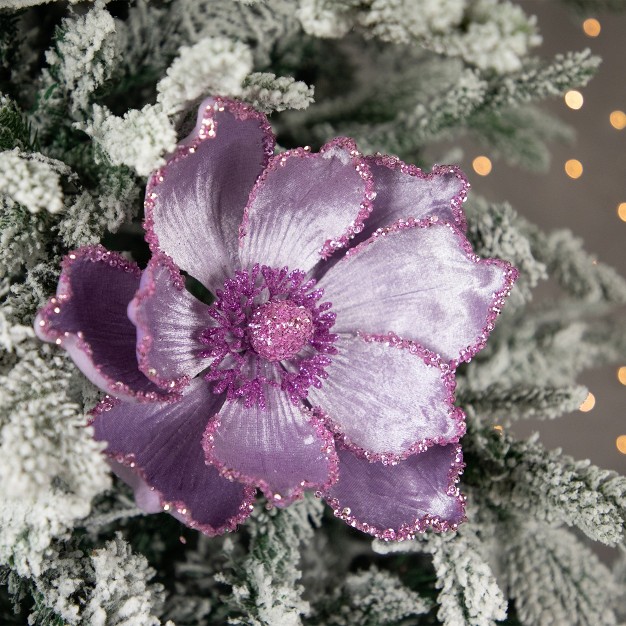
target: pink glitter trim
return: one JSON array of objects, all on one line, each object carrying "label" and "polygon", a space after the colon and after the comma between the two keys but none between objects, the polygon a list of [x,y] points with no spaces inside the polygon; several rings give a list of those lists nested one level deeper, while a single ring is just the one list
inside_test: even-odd
[{"label": "pink glitter trim", "polygon": [[456,384],[455,375],[455,368],[442,360],[440,356],[414,342],[403,340],[393,333],[386,335],[378,335],[363,333],[359,331],[357,336],[369,343],[380,343],[385,344],[393,348],[406,350],[420,358],[427,366],[435,367],[441,371],[441,376],[448,393],[445,401],[449,418],[454,421],[455,433],[452,437],[425,438],[414,442],[404,451],[400,453],[390,452],[377,453],[354,444],[350,439],[321,407],[314,407],[315,413],[334,434],[335,439],[344,449],[348,449],[358,457],[373,462],[380,462],[384,465],[395,465],[411,456],[425,451],[434,445],[444,445],[452,443],[457,443],[466,431],[464,410],[454,405]]},{"label": "pink glitter trim", "polygon": [[[105,452],[106,456],[134,470],[159,498],[160,505],[164,512],[176,513],[177,517],[181,518],[186,525],[209,536],[215,536],[237,530],[237,526],[246,520],[252,512],[257,490],[249,486],[244,486],[244,498],[241,504],[237,515],[228,519],[225,523],[217,528],[195,521],[186,504],[182,501],[175,501],[167,499],[160,491],[151,486],[143,470],[137,463],[133,454],[118,454]],[[97,416],[109,411],[122,401],[106,395],[90,412],[89,425],[92,425]]]},{"label": "pink glitter trim", "polygon": [[[102,263],[132,274],[139,279],[141,271],[137,265],[115,252],[109,251],[100,245],[90,245],[70,252],[64,257],[56,293],[38,313],[35,320],[35,330],[41,339],[61,346],[80,360],[85,368],[90,365],[93,370],[88,378],[93,382],[107,388],[112,395],[133,398],[141,402],[167,401],[173,394],[169,391],[158,392],[154,391],[145,392],[134,390],[121,381],[112,379],[102,371],[102,366],[94,363],[92,347],[84,338],[82,332],[72,333],[51,328],[50,321],[71,303],[73,296],[70,277],[74,263],[85,260],[94,263]],[[92,379],[98,379],[97,383]]]},{"label": "pink glitter trim", "polygon": [[[417,220],[413,218],[402,219],[387,227],[379,229],[367,240],[348,250],[340,263],[357,254],[378,239],[400,231],[415,228],[447,227],[453,232],[460,246],[466,254],[468,259],[477,264],[494,265],[500,268],[504,273],[504,279],[503,286],[493,294],[488,310],[484,326],[472,344],[461,350],[459,358],[450,360],[450,365],[454,370],[460,362],[469,362],[478,352],[484,348],[488,337],[495,327],[495,320],[501,312],[506,299],[519,275],[518,270],[507,261],[499,259],[484,259],[475,254],[469,241],[458,227],[450,222],[439,220],[437,216]],[[389,341],[395,341],[393,333],[381,333],[370,336],[384,338]],[[416,345],[418,350],[424,350],[417,344],[409,340],[403,340],[407,349],[411,343]]]},{"label": "pink glitter trim", "polygon": [[376,165],[383,166],[423,180],[431,180],[438,176],[443,176],[449,174],[453,174],[461,181],[462,187],[459,193],[452,197],[450,201],[450,205],[455,219],[455,223],[461,230],[466,231],[467,227],[466,217],[462,208],[463,203],[466,201],[468,192],[471,186],[465,175],[459,167],[455,165],[435,165],[428,174],[415,165],[405,163],[397,157],[388,155],[377,154],[365,157],[367,161]]},{"label": "pink glitter trim", "polygon": [[461,520],[457,523],[452,523],[437,516],[427,515],[416,519],[409,524],[403,524],[397,529],[390,528],[386,529],[381,529],[360,521],[352,515],[349,507],[344,507],[338,499],[330,497],[326,492],[316,492],[316,496],[324,498],[327,503],[333,510],[335,515],[351,526],[363,532],[385,541],[402,541],[414,539],[417,532],[421,534],[429,530],[439,532],[456,531],[461,522],[466,521],[465,512],[465,505],[466,497],[460,493],[458,486],[464,467],[461,446],[457,444],[455,456],[448,472],[448,485],[446,491],[446,495],[457,500],[463,513]]},{"label": "pink glitter trim", "polygon": [[323,421],[317,417],[314,413],[302,404],[301,409],[308,417],[308,422],[313,426],[321,444],[320,450],[324,455],[328,464],[328,479],[323,485],[302,480],[288,497],[274,492],[265,480],[252,477],[228,467],[215,457],[214,450],[214,436],[220,425],[219,413],[211,419],[204,434],[202,443],[205,453],[207,463],[217,468],[221,476],[230,480],[236,480],[250,486],[258,488],[262,491],[269,503],[281,508],[287,506],[295,501],[303,498],[305,490],[312,489],[326,490],[336,483],[339,475],[338,470],[339,461],[332,433],[328,431]]},{"label": "pink glitter trim", "polygon": [[162,388],[178,394],[189,384],[190,379],[187,375],[174,379],[164,378],[160,376],[156,367],[150,363],[151,350],[153,343],[153,338],[142,311],[142,306],[145,301],[154,296],[156,287],[153,275],[154,266],[167,268],[173,287],[179,291],[183,291],[185,287],[184,279],[179,269],[170,257],[158,251],[150,260],[142,276],[150,279],[148,283],[138,290],[129,306],[129,317],[137,328],[137,356],[139,369],[147,378]]},{"label": "pink glitter trim", "polygon": [[240,245],[247,234],[250,220],[249,215],[260,189],[265,186],[268,175],[284,166],[290,158],[314,159],[332,150],[340,149],[348,152],[352,165],[365,183],[363,199],[359,206],[359,210],[353,222],[349,225],[344,233],[326,240],[321,247],[319,253],[322,258],[326,259],[333,255],[336,250],[347,247],[351,239],[363,229],[365,220],[371,212],[373,207],[372,202],[375,196],[373,177],[365,157],[359,152],[353,139],[345,137],[337,137],[323,146],[318,153],[311,153],[309,148],[298,148],[286,151],[271,158],[265,170],[257,180],[250,194],[239,230]]},{"label": "pink glitter trim", "polygon": [[222,97],[207,98],[199,107],[196,126],[188,136],[179,143],[173,154],[169,156],[165,165],[155,171],[151,176],[147,184],[144,206],[145,214],[144,224],[145,238],[153,254],[161,250],[157,235],[154,229],[154,209],[158,194],[158,187],[164,181],[169,164],[179,162],[195,152],[196,148],[203,142],[214,139],[217,135],[219,123],[214,119],[216,113],[226,110],[233,114],[236,119],[243,121],[250,120],[257,120],[263,133],[263,167],[265,167],[274,152],[275,144],[275,139],[266,116],[249,105]]}]

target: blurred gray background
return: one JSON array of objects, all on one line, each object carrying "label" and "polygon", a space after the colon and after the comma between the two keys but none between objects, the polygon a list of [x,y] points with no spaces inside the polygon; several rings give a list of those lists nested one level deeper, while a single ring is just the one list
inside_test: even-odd
[{"label": "blurred gray background", "polygon": [[[626,275],[626,223],[617,216],[618,203],[626,202],[626,130],[616,130],[610,125],[609,116],[613,110],[626,111],[626,13],[601,13],[593,15],[601,24],[600,35],[591,39],[582,29],[584,17],[575,15],[559,0],[519,0],[526,13],[536,15],[544,43],[537,51],[542,56],[551,59],[556,53],[589,48],[604,59],[595,78],[581,91],[585,104],[578,110],[569,109],[562,98],[556,98],[541,106],[575,128],[578,137],[572,145],[551,144],[552,161],[548,174],[536,174],[509,167],[504,162],[493,159],[492,172],[483,178],[474,172],[471,161],[478,155],[491,156],[484,147],[464,142],[465,156],[462,165],[476,191],[492,200],[509,201],[516,210],[546,231],[566,227],[585,240],[586,250]],[[616,446],[617,436],[626,434],[626,387],[617,380],[617,367],[626,364],[626,354],[623,363],[582,374],[580,380],[595,396],[596,404],[590,412],[579,411],[557,420],[524,422],[515,427],[515,432],[522,437],[539,430],[543,443],[549,448],[561,447],[576,458],[588,458],[598,465],[626,473],[626,455],[619,452]],[[579,159],[584,169],[582,176],[574,181],[565,174],[564,165],[568,159]],[[620,323],[626,322],[626,313],[618,318]]]}]

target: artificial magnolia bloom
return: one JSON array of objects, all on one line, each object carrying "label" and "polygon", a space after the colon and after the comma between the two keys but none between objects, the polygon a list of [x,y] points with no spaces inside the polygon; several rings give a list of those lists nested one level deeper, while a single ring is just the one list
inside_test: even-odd
[{"label": "artificial magnolia bloom", "polygon": [[[134,488],[138,504],[147,511],[167,510],[192,527],[211,535],[232,529],[249,514],[257,487],[275,506],[286,506],[312,488],[349,524],[383,539],[401,539],[428,528],[452,530],[464,519],[464,504],[456,483],[463,466],[458,442],[464,431],[464,414],[454,404],[455,368],[482,348],[517,274],[505,261],[478,259],[464,235],[465,222],[461,207],[469,184],[455,166],[437,167],[429,174],[387,156],[363,157],[351,139],[335,139],[316,153],[300,148],[274,156],[274,138],[265,117],[245,104],[211,98],[201,105],[195,129],[147,184],[145,228],[153,255],[145,270],[100,246],[80,248],[65,259],[57,292],[35,320],[39,337],[65,348],[85,375],[109,395],[93,411],[95,438],[105,441],[114,470]],[[189,293],[182,271],[200,281],[215,297],[211,305],[205,304]]]}]

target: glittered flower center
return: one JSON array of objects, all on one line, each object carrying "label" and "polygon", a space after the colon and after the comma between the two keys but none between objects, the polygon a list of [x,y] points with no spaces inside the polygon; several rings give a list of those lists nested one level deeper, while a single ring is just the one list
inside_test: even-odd
[{"label": "glittered flower center", "polygon": [[255,309],[249,319],[248,326],[249,339],[252,349],[260,356],[270,361],[279,361],[296,355],[310,339],[314,331],[312,316],[305,306],[299,306],[288,300],[280,300],[278,301],[270,301]]},{"label": "glittered flower center", "polygon": [[337,336],[329,332],[337,317],[331,310],[331,302],[320,302],[324,290],[315,289],[316,281],[308,278],[304,271],[255,265],[251,269],[237,271],[233,277],[226,280],[223,289],[216,291],[216,300],[208,310],[214,324],[202,332],[200,340],[207,347],[198,355],[210,359],[210,365],[203,377],[214,384],[212,388],[215,394],[226,392],[229,399],[244,398],[247,406],[254,404],[264,405],[264,390],[268,385],[282,388],[296,404],[307,396],[307,390],[312,386],[321,387],[331,355],[337,352],[334,346]]}]

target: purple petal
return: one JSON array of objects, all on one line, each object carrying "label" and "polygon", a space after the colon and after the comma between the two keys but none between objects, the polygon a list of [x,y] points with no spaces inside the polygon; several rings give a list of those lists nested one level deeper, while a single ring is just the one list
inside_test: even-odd
[{"label": "purple petal", "polygon": [[262,173],[274,148],[274,138],[265,116],[246,105],[221,98],[205,100],[199,108],[197,124],[193,132],[182,142],[167,164],[152,175],[146,191],[146,238],[154,252],[160,250],[171,256],[175,263],[213,291],[220,287],[238,265],[238,231],[248,196],[258,176]]},{"label": "purple petal", "polygon": [[[168,403],[132,404],[106,399],[96,407],[92,423],[96,440],[108,441],[107,454],[118,462],[130,467],[157,493],[162,510],[170,511],[190,526],[210,535],[232,530],[251,513],[254,489],[221,477],[216,468],[206,465],[202,443],[202,437],[210,416],[217,411],[223,400],[211,392],[206,382],[196,378],[184,391],[181,400]],[[139,492],[146,506],[153,508],[153,503],[146,497],[145,490]],[[128,481],[136,489],[141,488],[141,483]]]},{"label": "purple petal", "polygon": [[310,388],[309,401],[320,406],[329,426],[345,446],[365,454],[369,460],[399,460],[438,444],[457,442],[465,432],[464,413],[453,405],[455,381],[453,373],[447,365],[439,363],[425,351],[413,346],[411,350],[376,341],[365,342],[362,338],[341,335],[335,345],[338,350],[327,370],[328,376],[319,389]]},{"label": "purple petal", "polygon": [[346,449],[339,449],[339,481],[324,493],[324,497],[336,514],[351,525],[380,539],[395,540],[411,538],[415,532],[421,532],[429,528],[439,531],[454,530],[464,519],[464,497],[460,494],[456,485],[463,468],[461,448],[456,443],[445,446],[435,446],[422,453],[414,455],[396,465],[386,465],[361,458]]},{"label": "purple petal", "polygon": [[467,361],[483,347],[517,275],[517,270],[508,263],[497,259],[481,259],[474,254],[465,236],[456,227],[433,219],[401,221],[373,235],[369,240],[348,251],[345,257],[331,268],[317,285],[325,290],[324,299],[331,301],[337,318],[332,332],[341,333],[361,332],[378,335],[396,334],[404,339],[416,342],[447,360]]},{"label": "purple petal", "polygon": [[364,230],[359,235],[360,242],[372,235],[377,229],[389,226],[401,219],[413,218],[420,219],[436,216],[441,220],[453,223],[464,230],[466,226],[465,216],[461,208],[470,185],[461,170],[455,166],[435,166],[429,174],[414,165],[408,165],[395,157],[383,155],[365,157],[372,172],[376,194],[371,215],[367,218]]},{"label": "purple petal", "polygon": [[247,409],[242,400],[227,402],[207,429],[204,440],[207,462],[219,467],[223,475],[259,487],[270,501],[277,506],[284,506],[302,497],[303,491],[308,488],[327,488],[336,478],[336,467],[337,459],[332,435],[317,418],[301,405],[294,405],[283,391],[274,386],[268,386],[265,394],[266,408],[255,405]]},{"label": "purple petal", "polygon": [[244,268],[259,263],[274,267],[286,267],[308,271],[323,257],[329,257],[336,249],[346,246],[351,236],[362,228],[363,221],[370,211],[373,186],[368,166],[351,139],[339,138],[325,145],[317,155],[301,148],[274,156],[263,175],[257,182],[250,196],[241,228],[242,246],[239,254]]},{"label": "purple petal", "polygon": [[115,475],[123,481],[133,489],[136,506],[146,513],[158,513],[163,511],[159,494],[156,490],[151,489],[147,482],[141,476],[137,467],[131,467],[122,463],[108,458],[108,463]]},{"label": "purple petal", "polygon": [[138,291],[128,307],[128,316],[137,328],[137,355],[140,370],[149,378],[163,388],[178,390],[208,365],[206,359],[197,356],[205,347],[200,341],[200,333],[215,324],[208,313],[208,306],[199,301],[185,290],[184,279],[177,268],[167,256],[157,254],[151,259],[142,275]]},{"label": "purple petal", "polygon": [[127,306],[139,286],[140,271],[137,265],[116,253],[108,251],[101,246],[86,246],[67,255],[64,259],[56,294],[38,314],[35,323],[35,330],[42,340],[56,343],[67,351],[76,365],[91,382],[112,395],[123,398],[150,401],[168,398],[168,393],[153,383],[139,370],[136,355],[136,329],[127,316]]}]

